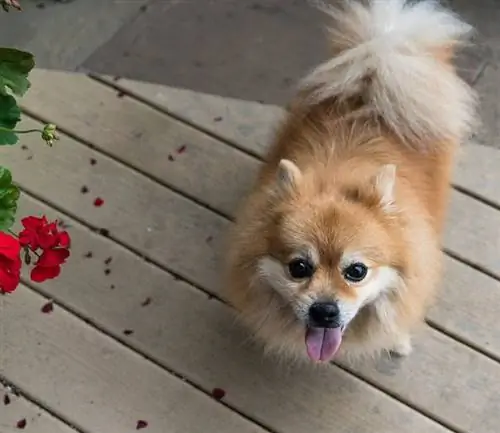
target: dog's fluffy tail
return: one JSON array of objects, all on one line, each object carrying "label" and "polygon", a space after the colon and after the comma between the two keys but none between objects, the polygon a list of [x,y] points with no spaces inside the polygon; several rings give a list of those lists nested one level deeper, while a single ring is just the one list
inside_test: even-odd
[{"label": "dog's fluffy tail", "polygon": [[471,27],[433,1],[409,3],[405,0],[373,0],[363,3],[352,0],[346,0],[340,7],[326,6],[321,7],[334,20],[329,32],[335,57],[316,68],[301,83],[312,104],[330,99],[340,102],[356,98],[384,124],[413,147],[420,148],[449,140],[460,141],[470,132],[475,120],[476,97],[470,86],[457,76],[451,62],[456,46],[462,43],[471,31]]}]

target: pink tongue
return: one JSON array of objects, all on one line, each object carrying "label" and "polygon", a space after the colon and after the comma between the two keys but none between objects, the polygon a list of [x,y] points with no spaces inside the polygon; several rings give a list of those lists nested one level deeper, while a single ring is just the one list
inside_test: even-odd
[{"label": "pink tongue", "polygon": [[336,328],[307,328],[305,341],[306,341],[307,352],[310,358],[314,361],[328,361],[333,357],[340,347],[342,336],[341,327]]}]

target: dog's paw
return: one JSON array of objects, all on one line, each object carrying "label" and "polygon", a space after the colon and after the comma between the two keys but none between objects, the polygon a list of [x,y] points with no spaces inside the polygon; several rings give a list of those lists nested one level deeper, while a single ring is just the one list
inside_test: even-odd
[{"label": "dog's paw", "polygon": [[397,357],[401,358],[402,357],[406,357],[412,353],[413,347],[411,341],[411,337],[408,335],[403,335],[405,336],[401,336],[395,344],[391,351],[391,355]]}]

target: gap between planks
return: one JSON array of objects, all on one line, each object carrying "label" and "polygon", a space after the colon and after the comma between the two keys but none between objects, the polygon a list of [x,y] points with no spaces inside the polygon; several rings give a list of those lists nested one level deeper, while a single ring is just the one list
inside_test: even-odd
[{"label": "gap between planks", "polygon": [[[2,425],[10,431],[18,430],[16,423],[24,418],[27,422],[27,428],[37,427],[37,433],[90,433],[89,431],[77,426],[68,420],[57,411],[55,411],[32,396],[21,387],[10,381],[0,373],[0,395],[4,397],[9,395],[10,401],[7,405],[1,402],[0,405],[4,405],[3,413],[10,415],[0,418],[0,428]],[[5,424],[5,418],[9,418],[9,424]],[[12,417],[11,411],[15,412],[16,416]],[[36,424],[42,422],[42,426]],[[16,407],[20,405],[22,408]]]}]

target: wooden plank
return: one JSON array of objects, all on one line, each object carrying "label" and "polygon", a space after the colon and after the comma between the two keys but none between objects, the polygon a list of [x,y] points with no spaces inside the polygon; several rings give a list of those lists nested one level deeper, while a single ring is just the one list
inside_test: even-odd
[{"label": "wooden plank", "polygon": [[[121,161],[132,164],[160,181],[174,188],[189,192],[191,197],[204,197],[204,203],[221,212],[228,213],[233,209],[235,196],[243,196],[247,189],[247,185],[241,177],[241,173],[247,173],[245,167],[253,162],[250,157],[227,146],[222,146],[215,140],[183,124],[129,98],[118,98],[116,92],[80,74],[83,88],[74,81],[75,76],[67,73],[46,72],[37,70],[32,77],[33,87],[23,101],[26,107],[33,111],[54,119],[58,116],[53,110],[57,106],[51,104],[49,97],[58,99],[61,104],[63,100],[58,97],[64,95],[67,116],[60,125],[78,136],[82,125],[87,130],[81,137],[90,142],[99,144],[99,148]],[[44,83],[57,78],[59,90],[54,93],[52,87]],[[221,164],[227,164],[227,160],[232,162],[220,170]],[[221,185],[218,190],[213,190],[213,185]],[[44,109],[42,101],[46,101],[47,105]]]},{"label": "wooden plank", "polygon": [[[261,348],[250,345],[245,331],[234,325],[234,319],[229,307],[149,264],[109,240],[89,231],[70,219],[65,218],[73,239],[73,255],[60,278],[38,287],[83,316],[90,318],[99,326],[156,361],[209,391],[216,386],[228,391],[224,401],[278,432],[285,433],[301,433],[311,430],[317,433],[331,433],[332,428],[341,433],[359,432],[410,433],[421,431],[428,433],[445,433],[445,429],[338,368],[334,366],[319,369],[291,366],[284,368],[272,358],[262,358]],[[31,214],[45,213],[51,218],[58,217],[52,210],[25,196],[20,207],[20,213]],[[137,398],[146,393],[150,399],[148,384],[134,386]],[[60,331],[51,337],[66,342],[66,337]],[[123,334],[124,328],[134,331],[129,337]],[[68,330],[76,341],[81,337],[73,331]],[[65,343],[64,352],[70,352],[73,347]],[[81,371],[77,377],[88,378],[88,373]],[[40,326],[35,321],[31,326],[37,330]],[[99,358],[94,351],[87,356]],[[92,252],[92,258],[85,258],[88,252]],[[147,306],[142,306],[146,299],[150,300]],[[52,326],[66,326],[63,322]],[[106,267],[112,272],[105,275]],[[105,266],[108,257],[112,262]],[[63,361],[71,365],[74,361]]]},{"label": "wooden plank", "polygon": [[[449,340],[449,338],[438,332],[425,329],[421,339],[416,340],[415,351],[395,368],[394,364],[386,359],[381,359],[376,368],[372,366],[360,366],[358,371],[375,383],[401,398],[410,400],[432,411],[441,419],[452,423],[458,431],[474,433],[493,433],[498,431],[499,414],[498,409],[500,378],[500,367],[498,363],[487,358],[481,357],[474,351]],[[491,380],[498,382],[494,388],[489,386]]]},{"label": "wooden plank", "polygon": [[498,329],[498,305],[500,298],[500,282],[481,273],[449,257],[445,257],[445,267],[443,277],[442,286],[436,303],[430,310],[427,317],[431,322],[455,337],[464,341],[472,347],[478,348],[492,357],[500,361],[500,333]]},{"label": "wooden plank", "polygon": [[[86,163],[92,156],[92,152],[74,145],[67,144],[60,147],[57,152],[40,147],[35,160],[31,161],[20,151],[9,152],[6,158],[15,158],[15,163],[21,176],[20,180],[31,188],[35,187],[37,193],[43,195],[47,191],[54,191],[54,186],[61,184],[57,179],[47,178],[34,182],[31,174],[33,162],[38,161],[41,167],[51,163],[52,157],[56,158],[55,162],[62,166],[78,165],[77,177],[72,176],[64,184],[71,202],[79,202],[78,207],[73,210],[96,226],[107,227],[114,233],[118,227],[133,226],[137,233],[127,231],[121,240],[137,248],[172,268],[197,284],[204,286],[215,291],[218,284],[217,265],[219,259],[217,254],[222,246],[223,233],[228,225],[224,220],[214,217],[188,202],[152,183],[144,182],[140,176],[131,181],[130,186],[123,184],[123,190],[110,185],[106,181],[106,174],[114,173],[113,178],[121,179],[121,184],[126,183],[125,171],[119,169],[119,166],[106,159],[93,167]],[[92,198],[86,196],[84,203],[77,199],[81,184],[86,184],[94,194],[103,195],[107,203],[103,208],[95,209],[92,205]],[[150,198],[155,198],[151,202],[166,203],[169,210],[175,208],[176,212],[165,212],[162,208],[153,207],[144,222],[146,227],[137,227],[134,212],[142,213],[142,209],[148,208]],[[123,222],[115,220],[113,211],[106,212],[116,199],[118,208],[136,209],[129,215],[124,213]],[[481,254],[485,240],[492,238],[487,231],[478,241],[475,237],[462,248],[469,250],[477,242],[479,247],[475,249],[473,259],[476,254]],[[459,216],[464,214],[473,220],[478,205],[481,211],[482,205],[470,199],[465,199],[474,208],[465,209],[465,204],[459,207]],[[209,262],[206,269],[201,269],[190,260],[179,257],[177,253]],[[215,251],[206,243],[208,239],[216,245]],[[460,238],[452,235],[450,242],[460,242]],[[128,197],[134,188],[140,192],[134,194],[133,198]],[[184,239],[194,239],[194,244],[186,243]],[[167,222],[156,227],[163,217]],[[71,175],[60,172],[61,178]],[[171,226],[177,228],[172,234]],[[488,260],[488,249],[484,257]],[[54,196],[49,199],[58,200]],[[458,199],[463,198],[457,193]],[[36,140],[30,137],[26,140]],[[493,254],[490,261],[495,258]],[[496,213],[491,217],[496,218]]]},{"label": "wooden plank", "polygon": [[[293,377],[301,377],[293,386],[281,374],[281,367],[268,360],[260,360],[260,349],[254,350],[246,346],[247,334],[235,328],[226,308],[204,294],[179,281],[174,281],[163,272],[102,237],[89,233],[77,224],[66,219],[70,225],[75,247],[74,253],[75,261],[70,262],[62,278],[51,283],[49,293],[83,315],[90,318],[120,338],[124,329],[131,329],[135,332],[127,340],[149,356],[206,388],[221,386],[228,390],[228,402],[280,431],[293,432],[294,425],[300,433],[310,423],[319,423],[318,431],[328,431],[334,420],[325,417],[329,414],[337,419],[340,415],[336,412],[325,410],[320,402],[305,408],[300,403],[304,395],[318,395],[318,402],[328,401],[334,408],[339,403],[330,401],[331,383],[342,382],[342,388],[356,389],[345,398],[360,400],[364,396],[375,401],[378,395],[352,384],[340,372],[318,377],[292,369]],[[425,331],[417,347],[419,363],[413,366],[416,385],[401,397],[428,412],[441,417],[441,408],[435,395],[432,399],[425,399],[425,390],[433,387],[434,381],[428,379],[428,370],[440,371],[442,375],[440,385],[452,386],[455,372],[450,369],[443,373],[441,368],[452,360],[464,369],[473,362],[475,367],[469,379],[488,384],[485,388],[459,388],[444,417],[446,422],[464,429],[478,423],[476,407],[464,404],[470,399],[482,400],[481,393],[490,394],[500,385],[500,366],[448,338],[441,338],[439,344],[431,344],[435,331]],[[443,324],[465,338],[491,340],[490,351],[500,354],[496,314],[492,306],[497,304],[499,294],[497,282],[470,269],[464,279],[463,265],[450,262],[444,300],[457,306],[435,311],[434,320],[443,315]],[[20,212],[27,214],[47,213],[47,209],[25,197]],[[393,384],[376,376],[363,370],[364,378],[375,380],[379,386],[391,388]],[[111,272],[106,276],[104,260],[112,258]],[[151,297],[151,304],[145,308],[141,307],[142,301]],[[83,259],[88,251],[92,252],[93,259]],[[397,379],[404,383],[408,378],[402,374]],[[201,267],[207,273],[212,272],[202,263]],[[349,431],[360,431],[361,427],[357,425]],[[319,420],[317,409],[325,412]],[[116,174],[107,168],[111,179]],[[176,247],[172,244],[167,244],[165,250]],[[478,429],[473,432],[485,433],[490,431]],[[272,401],[281,401],[278,409]],[[375,416],[366,402],[370,416]],[[351,412],[347,412],[348,419],[354,416]],[[478,286],[468,286],[469,280]],[[461,415],[451,416],[453,410]],[[341,423],[352,427],[347,420]],[[489,302],[491,314],[487,314]],[[298,420],[289,412],[296,413]],[[192,323],[193,314],[197,323]]]},{"label": "wooden plank", "polygon": [[[35,159],[28,159],[30,153],[18,148],[2,150],[4,159],[15,169],[16,179],[33,192],[55,202],[61,202],[70,212],[80,216],[94,226],[107,228],[123,242],[179,273],[190,281],[216,292],[219,283],[218,268],[228,222],[199,207],[155,183],[150,181],[103,156],[92,166],[89,161],[96,156],[91,150],[68,139],[60,143],[55,151],[42,145],[37,136],[27,136],[24,141],[31,150],[36,149]],[[477,254],[492,264],[493,270],[498,270],[500,263],[494,263],[494,254],[488,259],[488,250],[483,254],[483,245],[495,237],[486,224],[479,237],[471,238],[466,245],[461,244],[459,237],[449,236],[451,244],[458,243],[460,253],[475,260]],[[457,219],[456,226],[463,218],[474,227],[474,219],[483,205],[469,198],[465,197],[453,218]],[[47,176],[33,177],[31,173],[38,168],[42,172],[52,164],[61,168]],[[93,199],[98,196],[105,200],[104,206],[97,208],[93,206]],[[27,120],[25,124],[27,128],[38,127],[37,123]],[[83,195],[79,192],[84,184],[91,192]],[[256,171],[256,163],[246,171]],[[202,262],[207,265],[201,268],[197,262]],[[230,201],[237,202],[237,197],[233,196]],[[494,222],[497,213],[490,215]],[[196,183],[195,172],[191,182]],[[122,217],[116,219],[117,210]],[[112,185],[109,179],[116,179]],[[246,175],[242,171],[240,179]],[[237,182],[225,182],[232,185]],[[464,198],[457,194],[458,199]]]},{"label": "wooden plank", "polygon": [[[0,384],[0,394],[3,401],[0,403],[1,407],[0,416],[0,431],[3,433],[17,433],[22,429],[18,426],[18,422],[22,426],[23,419],[26,423],[25,431],[29,432],[44,433],[77,433],[74,429],[65,424],[54,417],[45,410],[35,405],[24,398],[15,395],[6,387]],[[6,395],[10,404],[6,405],[4,401]]]},{"label": "wooden plank", "polygon": [[[102,172],[103,177],[106,173],[109,177],[108,179],[113,178],[124,179],[131,176],[134,177],[134,182],[130,184],[131,186],[125,190],[120,189],[116,190],[116,185],[114,189],[116,194],[124,195],[126,197],[134,194],[134,191],[140,191],[139,193],[135,193],[141,195],[143,190],[145,191],[150,187],[144,186],[146,181],[142,178],[128,171],[106,159],[106,164],[105,168]],[[166,234],[163,238],[166,242],[162,245],[163,251],[158,250],[154,252],[154,256],[157,261],[167,265],[174,266],[176,271],[180,267],[179,262],[183,267],[185,262],[195,263],[191,259],[189,255],[185,256],[174,255],[177,261],[172,263],[173,262],[164,259],[164,255],[169,254],[169,250],[175,251],[178,245],[170,240]],[[203,266],[201,270],[199,265],[196,267],[192,266],[193,274],[196,274],[195,278],[199,278],[199,281],[194,281],[203,286],[217,290],[217,273],[212,266],[216,265],[217,260],[214,260],[214,262],[210,263],[205,267]],[[56,186],[60,187],[58,193],[61,193],[67,185],[57,185],[53,182],[45,185],[44,189],[37,190],[43,195],[51,200],[56,201],[59,203],[65,203],[64,206],[66,206],[66,194],[63,194],[63,197],[57,198],[53,191]],[[95,221],[95,208],[92,213],[77,204],[72,203],[70,207],[71,211],[80,215],[83,210],[86,216],[84,217]],[[131,229],[124,226],[117,234],[121,240],[126,239],[129,244],[136,246],[137,238],[131,241],[127,231]],[[72,147],[68,141],[64,146],[66,152],[73,155],[72,158],[75,158],[75,154],[84,152],[83,147],[77,151],[78,147],[73,147],[73,150],[71,150]],[[195,250],[199,247],[198,243],[198,239],[192,240],[188,235],[185,239],[180,241],[182,243],[192,243],[191,249]],[[73,167],[78,167],[78,163],[73,162],[65,167],[72,167],[67,172],[62,174],[64,177],[71,177],[68,175],[75,173],[75,175],[79,172],[73,169]],[[209,222],[212,218],[216,218],[214,215],[199,208],[198,212],[202,212],[205,216],[198,221],[202,221],[205,217]],[[136,213],[136,221],[139,221],[144,212],[140,209],[135,210],[133,208],[127,208],[128,210]],[[22,171],[27,173],[33,169],[33,165],[26,165]],[[165,213],[177,213],[176,208],[171,205]],[[150,204],[153,204],[153,208],[147,212],[148,214],[152,212],[156,215],[155,205],[156,201],[150,201]],[[33,181],[28,180],[31,186],[37,188],[40,181],[36,182],[37,186]],[[108,220],[114,218],[117,213],[116,208],[111,217],[108,217]],[[187,278],[194,278],[189,273],[185,273]],[[222,245],[222,244],[214,246],[217,251]],[[72,159],[66,155],[66,163]],[[435,365],[432,356],[430,365]],[[58,157],[54,154],[59,154],[62,152],[54,152],[53,156]],[[103,159],[98,165],[102,166]],[[132,231],[134,231],[136,227],[131,227]],[[133,219],[132,218],[128,220],[133,223]],[[446,360],[446,355],[441,358]],[[208,285],[204,284],[208,279]],[[60,170],[64,171],[63,165]],[[14,156],[14,151],[10,153]],[[141,249],[142,245],[139,245],[139,249]],[[421,379],[425,381],[425,376]],[[225,229],[227,224],[222,227]],[[164,194],[170,194],[168,191]],[[212,256],[210,256],[210,260],[216,253]],[[130,201],[125,200],[124,203]],[[201,263],[205,263],[204,259]],[[461,332],[459,328],[457,332]],[[429,410],[433,410],[432,406]],[[38,160],[40,155],[37,155]],[[465,396],[463,401],[466,401]],[[170,233],[173,234],[175,237],[175,233]],[[59,177],[59,174],[55,175]],[[145,218],[148,218],[146,214]],[[127,216],[126,219],[130,217]],[[147,251],[148,255],[149,251]]]},{"label": "wooden plank", "polygon": [[[109,77],[101,76],[102,80],[148,103],[188,121],[201,126],[208,131],[228,140],[238,143],[243,149],[260,157],[264,156],[274,128],[283,115],[283,109],[277,106],[265,105],[260,105],[253,102],[211,96],[202,93],[183,90],[165,86],[126,79],[113,80]],[[458,161],[454,181],[459,186],[485,198],[500,206],[500,172],[498,168],[500,164],[500,150],[472,143],[468,143],[462,146],[462,152]],[[223,108],[232,115],[224,126],[210,120],[217,116],[221,116]],[[240,129],[245,131],[244,135],[239,133]]]},{"label": "wooden plank", "polygon": [[500,276],[500,211],[458,192],[454,191],[452,195],[451,207],[448,213],[447,227],[444,239],[444,246],[458,255]]},{"label": "wooden plank", "polygon": [[[220,143],[194,131],[157,113],[143,105],[116,97],[116,93],[82,76],[75,82],[75,76],[66,74],[56,75],[42,71],[40,76],[45,78],[45,83],[57,78],[58,92],[48,92],[49,86],[34,86],[40,89],[25,100],[26,107],[60,125],[72,133],[91,142],[99,149],[145,172],[150,170],[166,184],[173,185],[187,195],[222,213],[231,215],[254,177],[258,168],[257,161]],[[464,258],[488,268],[492,272],[500,276],[500,262],[492,251],[500,251],[500,214],[467,197],[454,193],[445,245]],[[169,156],[179,143],[190,143],[194,150],[187,150],[174,161],[168,161]],[[175,144],[168,146],[157,146],[159,136],[163,142],[169,134],[176,138],[167,141]],[[463,238],[461,230],[472,234]],[[141,145],[136,143],[137,134],[141,137]]]},{"label": "wooden plank", "polygon": [[[264,155],[270,138],[276,124],[282,118],[282,111],[280,107],[264,105],[259,103],[204,94],[188,90],[171,88],[140,82],[137,93],[131,85],[131,90],[173,114],[210,132],[234,143],[251,154]],[[90,107],[96,108],[93,120],[99,121],[97,113],[103,110],[109,115],[107,107],[110,102],[106,91],[101,86],[82,75],[63,72],[47,71],[37,68],[30,76],[33,86],[23,100],[24,106],[36,112],[51,117],[58,114],[57,107],[64,103],[69,108],[68,115],[72,117],[82,116],[87,119]],[[129,80],[106,78],[110,83],[122,85],[128,84]],[[53,92],[53,86],[47,83],[56,83],[60,91]],[[127,123],[122,121],[119,127],[128,129]],[[103,97],[94,97],[104,92]],[[72,128],[71,121],[66,127]],[[123,112],[114,115],[124,116]],[[73,119],[74,123],[79,119]]]},{"label": "wooden plank", "polygon": [[482,145],[470,144],[463,147],[455,171],[454,177],[456,184],[494,203],[500,207],[500,150]]},{"label": "wooden plank", "polygon": [[175,432],[235,432],[258,433],[264,431],[238,415],[216,401],[173,376],[111,339],[103,335],[56,306],[52,314],[44,314],[39,311],[47,300],[21,286],[14,295],[6,297],[2,317],[4,324],[2,367],[5,375],[47,406],[65,414],[73,423],[90,432],[134,432],[138,420],[145,420],[149,423],[148,432],[154,433]]},{"label": "wooden plank", "polygon": [[[20,146],[0,149],[0,155],[4,164],[11,168],[18,183],[38,195],[61,206],[71,214],[76,215],[95,227],[109,229],[110,235],[143,254],[156,260],[191,281],[215,291],[219,281],[218,266],[228,221],[154,182],[147,179],[105,156],[97,154],[90,149],[66,137],[61,138],[55,150],[45,146],[36,134],[23,136],[23,142],[30,150],[23,150]],[[19,126],[23,128],[41,127],[37,122],[27,119]],[[94,207],[95,197],[101,197],[105,203],[100,207]],[[90,191],[86,194],[80,193],[83,186]]]}]

